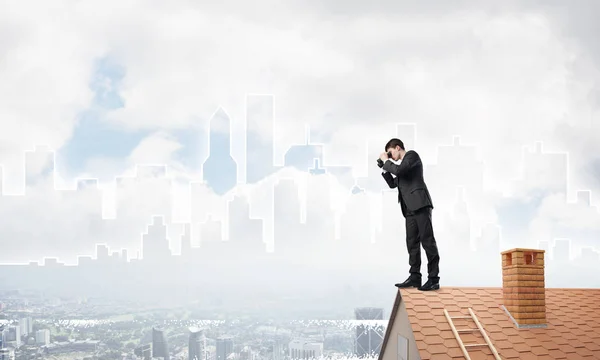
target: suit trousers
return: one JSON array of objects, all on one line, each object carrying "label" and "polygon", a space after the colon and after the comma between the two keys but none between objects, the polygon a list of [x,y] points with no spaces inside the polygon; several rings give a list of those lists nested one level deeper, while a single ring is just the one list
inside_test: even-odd
[{"label": "suit trousers", "polygon": [[432,226],[432,211],[431,207],[425,207],[413,213],[408,213],[405,219],[406,223],[406,240],[409,257],[410,273],[411,278],[421,280],[421,244],[425,251],[428,261],[428,278],[433,281],[439,281],[439,262],[440,258]]}]

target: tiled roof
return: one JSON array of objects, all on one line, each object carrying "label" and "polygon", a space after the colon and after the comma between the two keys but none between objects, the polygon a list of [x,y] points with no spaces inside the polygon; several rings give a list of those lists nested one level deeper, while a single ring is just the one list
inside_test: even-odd
[{"label": "tiled roof", "polygon": [[[502,307],[503,295],[501,288],[474,288],[442,288],[437,291],[424,292],[413,289],[400,289],[396,299],[379,358],[382,359],[400,303],[404,301],[410,324],[412,328],[421,359],[465,359],[444,313],[444,308],[452,316],[469,316],[468,308],[472,309],[502,359],[600,359],[600,289],[566,289],[546,288],[547,327],[543,328],[518,328]],[[495,359],[488,347],[468,349],[471,360],[486,359]],[[459,333],[464,344],[480,344],[486,342],[479,332]],[[456,329],[477,328],[472,319],[453,319]]]}]

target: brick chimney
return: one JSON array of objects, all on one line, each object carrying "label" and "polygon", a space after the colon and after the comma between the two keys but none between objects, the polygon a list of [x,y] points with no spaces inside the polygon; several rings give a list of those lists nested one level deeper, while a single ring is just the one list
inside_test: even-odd
[{"label": "brick chimney", "polygon": [[504,309],[511,317],[518,327],[546,327],[545,287],[544,264],[544,250],[532,249],[515,248],[502,252],[503,301]]}]

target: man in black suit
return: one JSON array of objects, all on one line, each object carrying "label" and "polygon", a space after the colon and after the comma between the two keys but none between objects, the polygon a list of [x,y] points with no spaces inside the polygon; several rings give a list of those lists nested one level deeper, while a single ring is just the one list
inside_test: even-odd
[{"label": "man in black suit", "polygon": [[[395,285],[400,288],[415,287],[423,291],[435,290],[439,289],[439,256],[432,226],[432,201],[423,177],[423,167],[419,154],[412,150],[406,152],[403,142],[399,139],[393,138],[385,146],[386,151],[381,154],[379,164],[383,171],[382,175],[390,188],[398,188],[398,200],[401,206],[402,213],[405,218],[407,247],[409,255],[410,275],[406,281]],[[421,272],[421,243],[426,253],[428,261],[428,281],[422,285]],[[401,161],[399,165],[390,160]]]}]

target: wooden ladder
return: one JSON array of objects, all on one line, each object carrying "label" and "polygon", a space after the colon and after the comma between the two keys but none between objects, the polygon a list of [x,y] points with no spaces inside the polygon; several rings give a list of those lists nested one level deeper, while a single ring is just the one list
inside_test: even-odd
[{"label": "wooden ladder", "polygon": [[[453,332],[464,355],[467,360],[471,360],[467,350],[469,348],[483,347],[486,346],[490,349],[496,360],[501,360],[499,355],[478,319],[472,309],[468,308],[470,315],[468,316],[457,316],[451,317],[446,309],[444,309],[444,313]],[[485,340],[485,343],[477,344],[464,344],[460,336],[460,333],[468,333],[475,332],[479,331]],[[454,324],[453,319],[472,319],[478,328],[475,329],[456,329]]]}]

